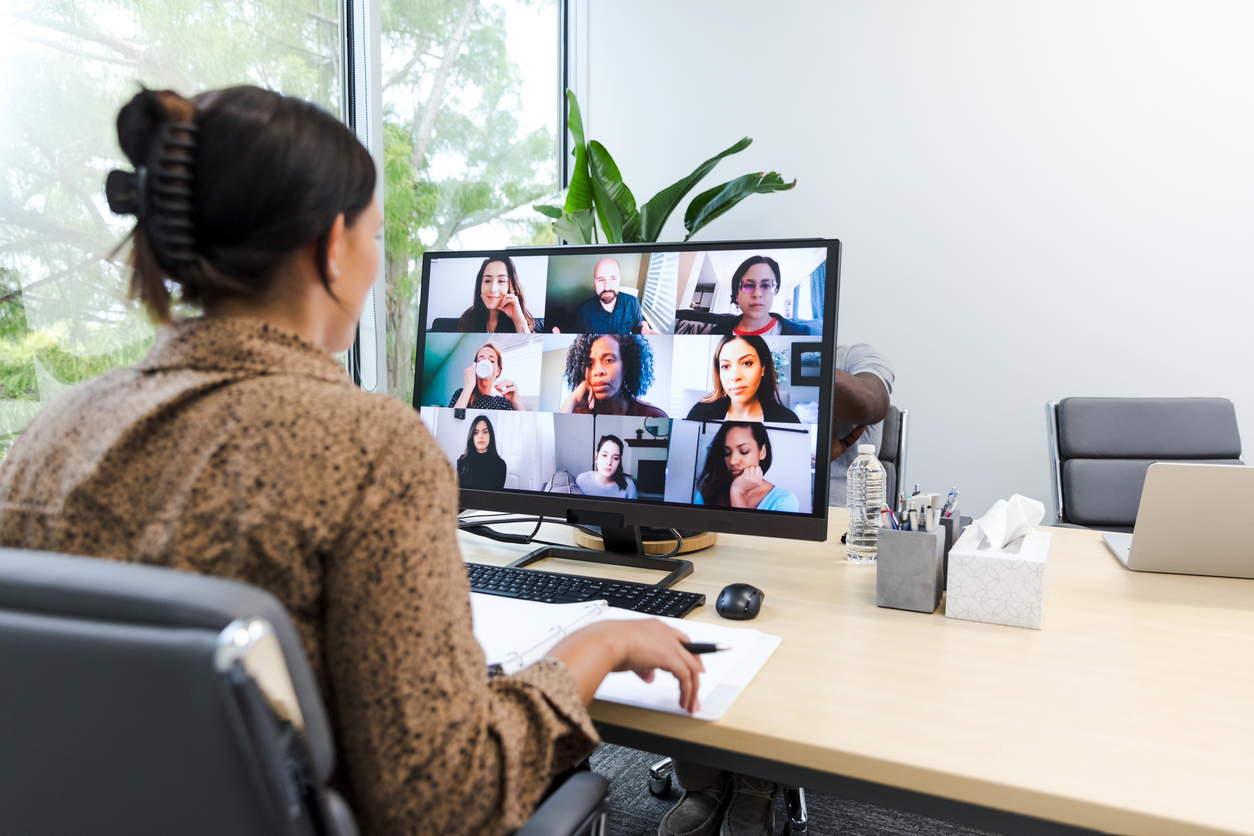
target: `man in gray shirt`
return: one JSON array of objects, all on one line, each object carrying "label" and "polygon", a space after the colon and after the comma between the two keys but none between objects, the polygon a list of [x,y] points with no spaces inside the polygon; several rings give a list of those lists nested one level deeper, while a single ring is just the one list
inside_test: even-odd
[{"label": "man in gray shirt", "polygon": [[882,422],[887,413],[895,375],[886,356],[867,344],[860,343],[849,346],[838,346],[836,356],[832,460],[830,472],[829,505],[843,507],[846,503],[847,469],[856,457],[858,444],[874,444],[878,454],[882,437]]}]

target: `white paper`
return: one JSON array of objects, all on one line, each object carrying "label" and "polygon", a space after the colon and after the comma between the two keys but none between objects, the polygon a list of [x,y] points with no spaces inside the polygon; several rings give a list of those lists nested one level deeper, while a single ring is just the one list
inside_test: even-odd
[{"label": "white paper", "polygon": [[[477,593],[470,594],[475,637],[483,649],[488,664],[500,664],[508,674],[538,661],[568,633],[601,620],[631,620],[657,618],[685,634],[692,642],[730,645],[733,649],[701,655],[705,668],[697,693],[703,709],[693,717],[709,720],[718,720],[765,663],[782,640],[753,629],[648,615],[607,606],[604,601],[569,604],[549,604]],[[632,672],[610,673],[595,694],[598,699],[671,713],[685,714],[679,704],[679,682],[669,673],[657,669],[652,683],[646,683]]]},{"label": "white paper", "polygon": [[1034,531],[1045,515],[1044,505],[1038,501],[1016,494],[1008,500],[999,500],[979,519],[973,523],[979,539],[986,540],[991,547],[999,549],[1006,547],[1009,543]]},{"label": "white paper", "polygon": [[[722,625],[662,617],[662,621],[687,635],[692,642],[730,645],[733,649],[701,655],[706,670],[701,679],[697,695],[703,709],[692,716],[698,719],[715,720],[719,718],[763,665],[781,641],[778,637],[766,636],[756,629],[727,627]],[[610,673],[595,694],[598,699],[678,714],[685,714],[679,703],[679,682],[668,672],[656,670],[653,683],[646,683],[632,672]],[[656,617],[611,607],[601,620],[621,620]]]},{"label": "white paper", "polygon": [[609,606],[603,601],[562,604],[549,604],[471,592],[471,603],[474,635],[483,650],[488,664],[501,666],[505,673],[514,673],[539,660],[566,635],[597,620]]}]

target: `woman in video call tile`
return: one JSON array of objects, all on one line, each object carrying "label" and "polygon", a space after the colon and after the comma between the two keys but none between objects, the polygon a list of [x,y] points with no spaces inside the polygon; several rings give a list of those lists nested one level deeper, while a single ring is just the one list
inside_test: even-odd
[{"label": "woman in video call tile", "polygon": [[578,335],[568,350],[564,379],[574,391],[561,407],[562,413],[623,415],[649,417],[668,417],[663,410],[637,398],[638,394],[649,389],[653,381],[653,354],[648,342],[639,335]]},{"label": "woman in video call tile", "polygon": [[754,256],[745,260],[733,274],[731,286],[732,298],[742,313],[741,317],[728,316],[718,333],[760,336],[790,335],[810,335],[810,329],[801,323],[770,312],[782,283],[780,267],[773,258],[762,256]]},{"label": "woman in video call tile", "polygon": [[687,416],[688,420],[719,420],[764,421],[778,423],[800,423],[798,416],[779,401],[777,376],[771,352],[765,340],[758,336],[725,336],[718,345],[714,361],[714,391],[692,407]]},{"label": "woman in video call tile", "polygon": [[516,267],[509,256],[501,255],[485,259],[477,275],[472,306],[461,315],[457,324],[457,331],[463,333],[513,333],[528,334],[540,332],[543,328],[543,319],[534,318],[527,310],[522,286],[517,277]]},{"label": "woman in video call tile", "polygon": [[468,489],[491,490],[500,490],[504,488],[507,475],[506,462],[499,456],[496,447],[494,430],[490,420],[486,416],[480,415],[473,420],[468,434],[465,452],[458,458],[456,468],[460,487]]},{"label": "woman in video call tile", "polygon": [[795,494],[762,478],[771,466],[772,458],[767,428],[760,423],[742,422],[729,422],[723,424],[712,441],[707,454],[704,468],[696,483],[697,489],[693,504],[763,510],[799,512],[799,503]]},{"label": "woman in video call tile", "polygon": [[592,470],[581,473],[576,477],[576,484],[585,495],[637,499],[637,491],[634,481],[624,473],[622,464],[623,442],[615,435],[604,435],[599,440]]},{"label": "woman in video call tile", "polygon": [[519,399],[515,382],[500,377],[503,366],[502,354],[493,344],[485,344],[476,354],[474,362],[464,370],[464,386],[457,389],[450,400],[449,407],[460,410],[466,408],[523,411],[523,405]]}]

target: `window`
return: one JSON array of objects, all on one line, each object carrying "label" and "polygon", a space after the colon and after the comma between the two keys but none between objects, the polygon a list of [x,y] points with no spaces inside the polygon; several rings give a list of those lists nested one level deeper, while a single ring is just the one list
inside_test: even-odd
[{"label": "window", "polygon": [[144,356],[155,333],[143,310],[127,299],[126,252],[113,253],[130,226],[129,219],[112,216],[104,202],[103,183],[109,169],[129,166],[117,146],[114,122],[118,109],[142,84],[188,94],[229,84],[252,83],[310,99],[339,114],[341,108],[339,5],[333,0],[228,0],[173,4],[160,0],[14,0],[0,16],[0,167],[4,178],[0,188],[0,453],[49,399],[70,385]]},{"label": "window", "polygon": [[557,243],[547,220],[530,208],[557,193],[558,3],[554,0],[448,0],[433,2],[394,0],[384,5],[382,25],[382,84],[385,154],[385,269],[387,324],[387,392],[408,403],[412,400],[419,274],[422,254],[426,249],[493,249],[516,245]]}]

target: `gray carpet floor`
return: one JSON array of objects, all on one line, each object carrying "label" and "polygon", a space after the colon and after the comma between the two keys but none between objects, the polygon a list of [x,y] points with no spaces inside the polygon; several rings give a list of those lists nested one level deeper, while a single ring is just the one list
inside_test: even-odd
[{"label": "gray carpet floor", "polygon": [[[662,758],[657,755],[605,744],[591,756],[592,769],[610,780],[609,836],[656,836],[659,821],[667,809],[678,800],[681,791],[674,781],[669,797],[659,798],[649,794],[647,783],[648,767]],[[808,836],[966,836],[993,836],[986,832],[941,821],[807,790]],[[786,817],[781,793],[776,802],[776,834],[782,834]]]}]

